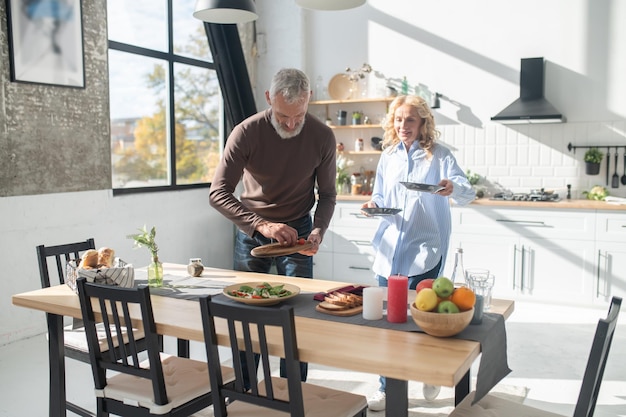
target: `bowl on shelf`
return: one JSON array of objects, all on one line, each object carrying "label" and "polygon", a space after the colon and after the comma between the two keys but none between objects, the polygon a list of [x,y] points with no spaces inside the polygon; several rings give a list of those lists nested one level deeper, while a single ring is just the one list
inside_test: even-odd
[{"label": "bowl on shelf", "polygon": [[424,332],[430,335],[438,337],[451,337],[463,331],[471,322],[474,312],[473,308],[469,310],[456,313],[442,313],[421,311],[416,308],[414,303],[411,303],[410,308],[411,314],[414,321]]}]

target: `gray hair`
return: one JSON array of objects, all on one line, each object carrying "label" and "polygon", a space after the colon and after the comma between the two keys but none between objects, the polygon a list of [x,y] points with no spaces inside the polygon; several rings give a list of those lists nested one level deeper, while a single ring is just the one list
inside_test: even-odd
[{"label": "gray hair", "polygon": [[308,76],[303,72],[294,68],[283,68],[276,73],[273,77],[269,92],[271,101],[279,94],[281,94],[286,102],[290,104],[295,103],[308,98],[310,93],[310,82]]}]

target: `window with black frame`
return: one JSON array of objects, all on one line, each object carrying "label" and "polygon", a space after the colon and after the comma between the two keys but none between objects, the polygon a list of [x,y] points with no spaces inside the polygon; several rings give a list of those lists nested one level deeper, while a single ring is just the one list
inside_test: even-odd
[{"label": "window with black frame", "polygon": [[218,78],[203,23],[192,16],[195,0],[107,0],[107,10],[111,132],[112,180],[114,194],[208,186],[218,162],[223,144],[223,101]]}]

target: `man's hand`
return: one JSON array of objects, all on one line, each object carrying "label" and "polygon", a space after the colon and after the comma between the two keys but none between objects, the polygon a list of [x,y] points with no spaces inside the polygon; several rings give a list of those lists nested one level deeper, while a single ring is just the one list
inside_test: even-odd
[{"label": "man's hand", "polygon": [[297,230],[285,224],[281,223],[276,223],[266,222],[258,225],[256,229],[257,231],[267,238],[275,240],[284,246],[292,246],[296,244],[298,239],[298,235]]},{"label": "man's hand", "polygon": [[317,229],[313,229],[309,236],[308,235],[307,242],[313,243],[313,247],[307,250],[301,251],[297,253],[299,253],[308,256],[313,256],[318,252],[322,239],[319,228],[315,228]]}]

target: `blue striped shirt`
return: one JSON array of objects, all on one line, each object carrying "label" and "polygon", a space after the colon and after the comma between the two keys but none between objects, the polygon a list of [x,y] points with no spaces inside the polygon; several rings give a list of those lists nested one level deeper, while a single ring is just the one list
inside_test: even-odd
[{"label": "blue striped shirt", "polygon": [[[397,274],[411,276],[422,274],[436,267],[437,263],[441,260],[440,276],[444,268],[450,240],[451,226],[450,197],[458,205],[466,205],[475,199],[475,192],[449,149],[436,143],[431,150],[433,155],[431,160],[427,160],[427,153],[421,149],[416,140],[407,154],[404,142],[383,151],[378,164],[372,197],[373,202],[379,207],[392,208],[402,208],[401,212],[392,216],[382,216],[372,242],[376,252],[373,267],[375,273],[384,277]],[[411,182],[437,185],[443,178],[454,182],[453,193],[449,197],[406,189],[400,182]]]}]

